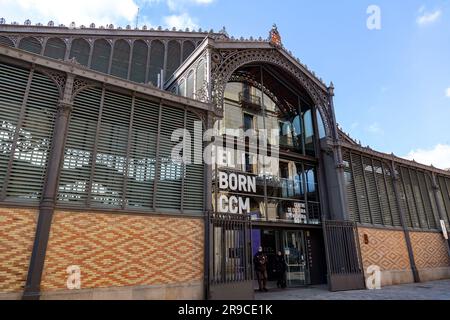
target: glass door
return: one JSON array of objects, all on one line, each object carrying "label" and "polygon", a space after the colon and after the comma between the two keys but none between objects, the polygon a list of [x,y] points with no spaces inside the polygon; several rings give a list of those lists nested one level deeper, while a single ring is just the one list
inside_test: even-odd
[{"label": "glass door", "polygon": [[305,240],[303,231],[284,231],[284,253],[287,266],[287,270],[286,274],[287,284],[290,287],[301,286],[309,284],[309,273],[307,267],[307,257],[305,247]]}]

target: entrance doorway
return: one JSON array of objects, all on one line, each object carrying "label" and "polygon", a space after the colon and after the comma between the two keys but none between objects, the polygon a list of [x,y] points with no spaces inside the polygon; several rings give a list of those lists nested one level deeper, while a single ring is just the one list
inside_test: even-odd
[{"label": "entrance doorway", "polygon": [[[286,230],[264,229],[252,229],[252,252],[253,256],[258,252],[258,248],[262,247],[265,254],[268,258],[268,289],[277,288],[277,275],[274,270],[276,256],[279,251],[283,254],[286,264],[286,283],[288,287],[294,287],[307,286],[313,284],[311,280],[311,274],[310,269],[315,266],[312,263],[313,258],[312,253],[314,251],[313,245],[317,245],[310,239],[310,231],[302,230]],[[322,272],[319,267],[314,271]],[[255,289],[258,285],[255,281]]]}]

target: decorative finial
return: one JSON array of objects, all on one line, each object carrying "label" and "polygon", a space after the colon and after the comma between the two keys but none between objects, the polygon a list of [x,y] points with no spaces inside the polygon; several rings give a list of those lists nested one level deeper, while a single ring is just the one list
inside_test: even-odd
[{"label": "decorative finial", "polygon": [[328,91],[331,96],[334,96],[334,88],[335,90],[333,82],[330,82],[330,84],[328,88]]},{"label": "decorative finial", "polygon": [[282,45],[281,37],[277,28],[277,24],[273,24],[273,26],[269,34],[269,42],[273,45],[277,47],[281,47]]}]

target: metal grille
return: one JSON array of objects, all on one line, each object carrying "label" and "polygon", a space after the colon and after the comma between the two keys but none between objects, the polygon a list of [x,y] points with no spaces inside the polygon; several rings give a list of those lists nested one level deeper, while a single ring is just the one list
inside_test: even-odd
[{"label": "metal grille", "polygon": [[324,236],[326,248],[328,271],[330,291],[335,291],[357,289],[365,289],[363,268],[360,256],[360,252],[359,243],[356,226],[353,222],[347,221],[324,221]]},{"label": "metal grille", "polygon": [[59,97],[59,92],[55,84],[48,77],[35,72],[30,75],[29,71],[1,64],[0,69],[1,104],[0,117],[2,128],[0,133],[2,142],[2,155],[0,164],[6,170],[2,170],[3,187],[1,196],[2,200],[15,201],[27,201],[36,202],[40,200],[53,131],[54,119]]},{"label": "metal grille", "polygon": [[212,275],[211,284],[222,284],[252,280],[251,234],[251,221],[250,216],[246,215],[218,214],[214,214],[211,218],[212,242],[213,253],[212,262]]}]

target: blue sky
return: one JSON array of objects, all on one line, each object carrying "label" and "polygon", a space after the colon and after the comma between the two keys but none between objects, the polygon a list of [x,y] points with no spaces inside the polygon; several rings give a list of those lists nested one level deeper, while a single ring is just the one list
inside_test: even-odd
[{"label": "blue sky", "polygon": [[[67,24],[73,21],[86,24],[93,22],[119,25],[134,24],[137,8],[140,7],[139,25],[185,28],[189,27],[218,30],[225,26],[229,34],[238,37],[266,37],[273,23],[277,24],[285,46],[327,82],[333,81],[336,87],[335,108],[339,124],[353,137],[377,150],[411,158],[429,164],[433,162],[437,167],[450,167],[450,0],[370,0],[317,0],[313,1],[293,0],[122,0],[88,0],[68,1],[60,6],[49,0],[0,0],[1,14],[7,21],[17,20],[21,23],[28,17],[33,23],[51,20]],[[368,30],[366,23],[369,16],[366,12],[369,5],[377,5],[381,10],[381,30]]]}]

